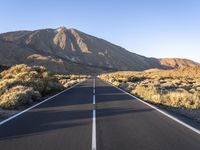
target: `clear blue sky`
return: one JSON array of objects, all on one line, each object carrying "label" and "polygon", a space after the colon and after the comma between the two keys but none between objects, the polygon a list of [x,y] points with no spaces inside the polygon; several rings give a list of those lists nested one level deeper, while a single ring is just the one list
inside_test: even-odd
[{"label": "clear blue sky", "polygon": [[195,60],[200,62],[200,0],[70,0],[0,0],[0,32],[4,32],[16,30],[31,30],[43,28],[56,28],[60,26],[72,27],[95,36],[103,38],[111,42],[121,46],[133,52],[147,56],[159,57],[183,57]]}]

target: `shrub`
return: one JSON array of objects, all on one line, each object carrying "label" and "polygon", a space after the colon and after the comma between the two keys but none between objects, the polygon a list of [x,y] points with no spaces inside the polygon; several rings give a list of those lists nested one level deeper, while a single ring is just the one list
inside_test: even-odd
[{"label": "shrub", "polygon": [[22,105],[28,104],[39,99],[41,96],[45,96],[52,93],[61,91],[61,90],[89,77],[90,76],[80,75],[55,75],[50,72],[43,67],[38,66],[30,67],[26,65],[22,64],[11,67],[11,68],[0,73],[0,107],[5,108],[10,108],[8,109],[16,108]]},{"label": "shrub", "polygon": [[200,67],[191,67],[189,68],[182,68],[171,70],[160,70],[156,69],[140,72],[118,72],[103,74],[99,76],[100,78],[124,89],[127,91],[137,95],[145,100],[164,105],[176,107],[183,107],[193,109],[200,108],[200,97],[199,99],[200,91]]},{"label": "shrub", "polygon": [[118,86],[122,88],[128,92],[132,91],[132,85],[131,87],[128,83],[122,82],[122,83],[118,85]]},{"label": "shrub", "polygon": [[170,92],[162,97],[164,98],[162,99],[165,99],[165,104],[169,106],[178,107],[183,107],[192,109],[197,108],[199,108],[200,106],[200,95],[198,93],[192,94],[186,91],[183,92],[177,91],[173,92]]},{"label": "shrub", "polygon": [[160,104],[161,102],[161,97],[160,92],[158,88],[154,86],[146,86],[148,87],[137,85],[139,86],[136,86],[134,90],[131,91],[131,93],[135,94],[141,97],[145,100],[149,100],[153,102],[158,103]]},{"label": "shrub", "polygon": [[24,86],[16,86],[12,88],[11,88],[4,93],[0,98],[0,107],[10,109],[16,108],[25,104],[28,104],[34,101],[39,99],[41,96],[38,91],[34,91],[33,88],[28,87]]},{"label": "shrub", "polygon": [[22,81],[18,81],[14,79],[3,79],[5,80],[0,80],[0,95],[4,94],[4,92],[10,88],[15,86],[18,85],[22,85],[26,84]]}]

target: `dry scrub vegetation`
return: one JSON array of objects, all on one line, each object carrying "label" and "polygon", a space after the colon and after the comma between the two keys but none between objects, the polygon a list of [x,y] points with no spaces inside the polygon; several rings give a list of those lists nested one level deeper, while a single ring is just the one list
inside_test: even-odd
[{"label": "dry scrub vegetation", "polygon": [[83,75],[57,75],[53,74],[46,69],[46,68],[39,66],[30,67],[26,65],[22,64],[11,67],[11,68],[0,73],[0,108],[9,109],[16,109],[24,105],[41,100],[41,98],[62,90],[76,83],[86,79],[89,76]]},{"label": "dry scrub vegetation", "polygon": [[113,73],[103,74],[99,76],[102,79],[111,83],[116,86],[120,87],[133,94],[136,95],[144,100],[149,101],[153,103],[176,107],[180,107],[192,109],[200,108],[200,67],[191,67],[189,68],[182,68],[171,70],[162,70],[154,69],[148,70],[141,72],[117,72]]}]

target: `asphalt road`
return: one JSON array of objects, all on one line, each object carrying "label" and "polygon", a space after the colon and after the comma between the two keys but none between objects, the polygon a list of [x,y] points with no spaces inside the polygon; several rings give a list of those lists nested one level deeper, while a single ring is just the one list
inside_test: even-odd
[{"label": "asphalt road", "polygon": [[65,92],[13,119],[0,126],[0,150],[93,150],[120,150],[200,150],[200,135],[169,118],[159,112],[135,99],[112,86],[107,84],[97,78],[94,86],[94,79],[90,79]]}]

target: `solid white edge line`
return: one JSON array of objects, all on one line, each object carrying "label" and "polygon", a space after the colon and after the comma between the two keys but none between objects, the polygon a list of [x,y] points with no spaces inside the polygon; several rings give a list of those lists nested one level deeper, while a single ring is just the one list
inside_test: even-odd
[{"label": "solid white edge line", "polygon": [[13,119],[17,117],[30,110],[46,102],[59,95],[69,90],[82,83],[87,80],[83,80],[85,81],[82,81],[64,90],[46,99],[28,108],[10,117],[0,122],[0,126]]},{"label": "solid white edge line", "polygon": [[[96,150],[96,112],[95,107],[93,108],[93,112],[92,127],[92,150]],[[95,105],[96,101],[95,103],[95,91],[93,94],[93,105]],[[93,89],[95,89],[95,77],[93,80]]]},{"label": "solid white edge line", "polygon": [[129,93],[124,90],[123,90],[116,86],[112,85],[112,84],[101,79],[103,81],[107,83],[121,91],[136,99],[141,102],[156,110],[169,118],[177,122],[182,125],[198,134],[200,134],[200,130],[199,130],[195,128],[190,125],[189,125],[175,117],[164,111],[155,106],[152,105],[144,101],[133,95]]}]

